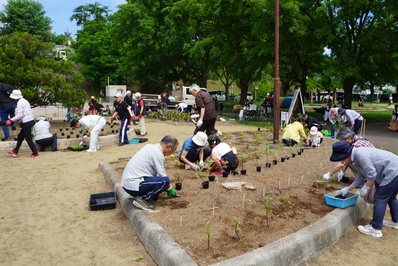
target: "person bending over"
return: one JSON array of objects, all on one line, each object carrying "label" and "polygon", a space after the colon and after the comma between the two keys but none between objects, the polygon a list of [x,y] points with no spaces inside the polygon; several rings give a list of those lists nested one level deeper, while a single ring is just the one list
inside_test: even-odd
[{"label": "person bending over", "polygon": [[238,156],[236,147],[230,147],[227,143],[223,142],[219,139],[217,135],[214,134],[209,136],[207,140],[211,149],[212,149],[211,158],[214,162],[212,166],[208,169],[211,173],[217,169],[218,171],[213,174],[221,174],[220,171],[224,171],[229,172],[236,169],[238,165]]}]

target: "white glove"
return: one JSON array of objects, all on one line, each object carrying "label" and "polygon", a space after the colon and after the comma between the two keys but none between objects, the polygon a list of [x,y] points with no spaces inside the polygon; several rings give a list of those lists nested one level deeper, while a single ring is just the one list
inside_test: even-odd
[{"label": "white glove", "polygon": [[340,194],[345,197],[348,193],[349,191],[349,187],[345,187],[340,190]]},{"label": "white glove", "polygon": [[200,168],[203,168],[204,164],[203,160],[202,159],[199,163]]},{"label": "white glove", "polygon": [[198,170],[201,168],[199,166],[194,163],[191,163],[190,166],[193,170]]},{"label": "white glove", "polygon": [[83,138],[84,140],[87,139],[87,135],[84,135]]},{"label": "white glove", "polygon": [[196,126],[198,127],[198,128],[202,126],[203,122],[202,118],[201,120],[200,118],[197,122]]},{"label": "white glove", "polygon": [[324,179],[322,180],[328,181],[331,177],[331,176],[329,172],[325,174],[324,174],[322,178]]},{"label": "white glove", "polygon": [[365,197],[367,193],[370,188],[371,187],[368,187],[366,183],[365,183],[361,189],[360,190],[360,195],[363,199]]},{"label": "white glove", "polygon": [[79,144],[81,147],[83,145],[83,141],[82,140]]},{"label": "white glove", "polygon": [[338,176],[338,182],[342,181],[341,180],[345,175],[345,171],[343,170],[338,174],[337,178]]}]

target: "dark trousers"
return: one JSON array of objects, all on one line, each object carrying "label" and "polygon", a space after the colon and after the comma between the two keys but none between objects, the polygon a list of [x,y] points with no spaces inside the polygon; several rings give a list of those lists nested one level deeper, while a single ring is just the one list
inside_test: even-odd
[{"label": "dark trousers", "polygon": [[215,126],[216,118],[212,119],[206,120],[203,120],[202,126],[198,128],[197,126],[193,134],[195,135],[198,131],[200,131],[205,132],[209,137],[212,133],[213,134],[217,133],[217,129],[216,131]]},{"label": "dark trousers", "polygon": [[57,149],[57,134],[53,134],[53,136],[48,138],[37,140],[36,139],[36,143],[40,146],[40,150],[43,151],[45,150],[45,148],[51,145],[52,145],[52,151],[56,151]]},{"label": "dark trousers", "polygon": [[127,133],[128,129],[128,125],[130,124],[130,118],[126,119],[121,120],[121,124],[119,132],[119,143],[121,143],[128,144],[129,142]]},{"label": "dark trousers", "polygon": [[39,153],[38,152],[34,143],[31,135],[32,127],[34,126],[35,122],[34,120],[24,123],[21,123],[21,130],[18,135],[18,139],[17,144],[13,151],[16,153],[18,153],[21,145],[22,145],[23,140],[27,140],[26,141],[31,150],[33,155],[37,155]]},{"label": "dark trousers", "polygon": [[[195,162],[199,161],[199,152],[195,149],[193,148],[189,150],[187,156],[186,154],[186,159],[190,161],[190,162],[197,163]],[[209,148],[205,148],[203,154],[204,152],[203,160],[205,161],[211,154],[211,149]],[[180,162],[185,163],[181,161],[181,159],[180,158]]]},{"label": "dark trousers", "polygon": [[157,196],[162,192],[167,189],[170,183],[170,181],[168,177],[163,177],[157,176],[155,177],[148,177],[143,181],[139,184],[139,191],[135,191],[129,190],[125,188],[124,189],[127,193],[133,196],[140,196],[145,200],[150,200]]},{"label": "dark trousers", "polygon": [[[6,122],[9,119],[14,117],[15,115],[15,105],[10,105],[0,109],[0,119],[2,122]],[[5,126],[5,123],[2,127],[4,135],[4,137],[9,138],[10,136],[8,126]]]}]

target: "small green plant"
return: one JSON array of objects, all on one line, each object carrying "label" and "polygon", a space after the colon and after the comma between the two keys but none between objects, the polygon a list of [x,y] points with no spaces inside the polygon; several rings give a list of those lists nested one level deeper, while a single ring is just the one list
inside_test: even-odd
[{"label": "small green plant", "polygon": [[139,261],[145,259],[142,257],[138,257],[135,259],[135,261]]},{"label": "small green plant", "polygon": [[232,223],[233,221],[234,225],[234,229],[235,233],[238,238],[239,240],[240,238],[240,237],[238,233],[238,232],[242,232],[241,226],[240,225],[241,223],[238,217],[233,217]]},{"label": "small green plant", "polygon": [[182,182],[182,178],[180,174],[176,173],[175,175],[174,173],[174,176],[176,180],[177,183],[181,183]]},{"label": "small green plant", "polygon": [[[201,175],[201,174],[204,169],[205,168],[198,168],[200,169],[195,169],[196,174],[195,172],[195,174],[196,178],[201,179],[203,182],[203,179]],[[199,162],[196,162],[197,165],[199,165]]]},{"label": "small green plant", "polygon": [[263,203],[261,207],[265,210],[266,214],[267,225],[269,228],[269,217],[273,212],[274,205],[272,203],[273,199],[274,201],[273,197],[267,196],[262,199]]},{"label": "small green plant", "polygon": [[67,131],[70,129],[67,127],[64,129]]},{"label": "small green plant", "polygon": [[201,239],[207,241],[207,249],[210,250],[210,243],[213,238],[211,236],[211,230],[212,230],[211,226],[211,222],[208,222],[204,224],[205,230],[205,234],[207,235],[203,238]]},{"label": "small green plant", "polygon": [[62,132],[63,130],[63,128],[61,127],[59,127],[59,131]]}]

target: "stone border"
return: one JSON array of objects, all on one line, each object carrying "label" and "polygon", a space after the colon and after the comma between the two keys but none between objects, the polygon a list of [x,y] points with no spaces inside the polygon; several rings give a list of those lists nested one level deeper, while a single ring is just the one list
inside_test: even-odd
[{"label": "stone border", "polygon": [[[239,256],[214,264],[223,266],[236,265],[297,265],[303,263],[322,250],[334,244],[347,233],[350,228],[355,224],[357,220],[363,217],[370,205],[365,202],[362,198],[358,198],[357,205],[343,209],[336,209],[317,222],[292,234],[265,246]],[[174,266],[185,265],[198,265],[164,230],[152,217],[148,212],[137,209],[131,203],[130,197],[124,190],[119,183],[120,175],[113,169],[109,163],[100,163],[99,167],[117,195],[118,201],[126,216],[130,221],[133,227],[147,251],[158,265],[170,265]]]},{"label": "stone border", "polygon": [[[78,145],[81,138],[71,138],[69,139],[58,139],[57,144],[58,151],[59,150],[66,150],[70,146]],[[100,147],[108,146],[112,146],[113,145],[118,144],[118,134],[114,134],[116,135],[99,136],[99,141]],[[0,151],[10,151],[15,147],[16,143],[16,141],[0,141]],[[138,137],[137,136],[134,130],[130,130],[129,129],[128,134],[129,139],[134,138]],[[24,140],[21,146],[21,150],[29,150],[29,146],[28,146],[26,141]],[[89,138],[86,142],[86,144],[89,143]]]}]

